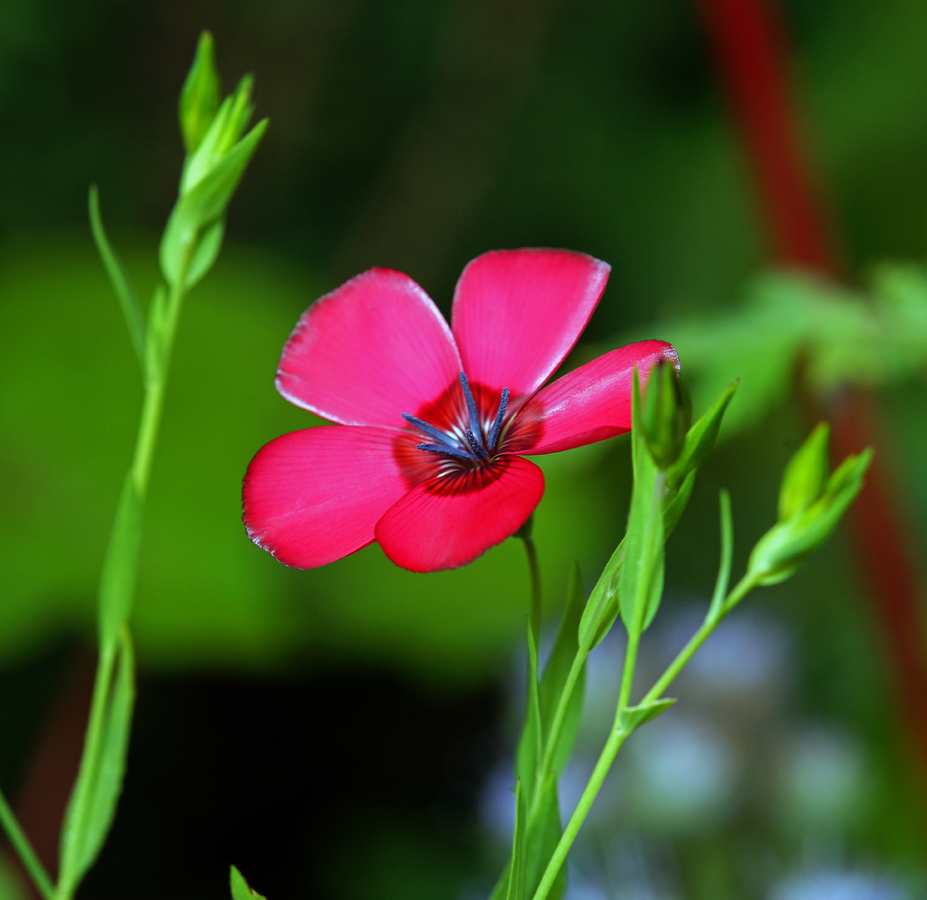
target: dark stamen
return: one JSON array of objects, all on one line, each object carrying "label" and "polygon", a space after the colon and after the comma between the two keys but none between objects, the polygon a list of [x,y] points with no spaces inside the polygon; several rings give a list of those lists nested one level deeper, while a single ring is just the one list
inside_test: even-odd
[{"label": "dark stamen", "polygon": [[422,443],[417,445],[417,449],[473,462],[474,458],[471,454],[464,450],[443,445],[435,444]]},{"label": "dark stamen", "polygon": [[482,431],[476,405],[469,386],[467,378],[464,372],[459,373],[459,379],[464,392],[468,410],[470,430],[481,448],[483,448],[482,437]]},{"label": "dark stamen", "polygon": [[451,448],[454,448],[458,446],[457,442],[449,435],[443,431],[427,422],[412,415],[404,413],[401,415],[405,420],[439,443]]},{"label": "dark stamen", "polygon": [[483,460],[488,459],[488,452],[469,428],[465,432],[466,439],[474,455],[478,458]]},{"label": "dark stamen", "polygon": [[487,443],[489,449],[494,450],[499,437],[507,407],[509,395],[509,389],[505,386],[502,390],[499,410],[491,428]]}]

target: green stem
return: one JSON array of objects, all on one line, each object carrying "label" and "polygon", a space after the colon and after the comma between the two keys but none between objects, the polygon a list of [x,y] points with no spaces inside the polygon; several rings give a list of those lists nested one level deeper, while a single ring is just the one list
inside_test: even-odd
[{"label": "green stem", "polygon": [[[161,346],[148,356],[143,405],[133,458],[109,541],[101,579],[99,598],[100,652],[83,752],[69,816],[70,828],[79,834],[84,827],[98,763],[112,689],[120,626],[127,622],[134,597],[135,579],[141,536],[141,512],[147,492],[155,447],[162,413],[170,354],[184,294],[184,274],[170,291],[162,334],[148,332],[147,342],[162,340]],[[69,900],[77,887],[73,873],[63,866],[56,896],[58,900]]]},{"label": "green stem", "polygon": [[662,694],[733,607],[757,585],[752,576],[744,575],[725,600],[718,613],[708,616],[697,631],[644,697],[642,705],[658,700]]},{"label": "green stem", "polygon": [[535,642],[535,647],[539,646],[542,600],[540,571],[536,546],[530,534],[520,534],[525,547],[530,571],[532,596],[531,595],[530,623]]},{"label": "green stem", "polygon": [[628,735],[618,728],[614,728],[611,733],[607,742],[601,753],[588,783],[558,843],[536,891],[532,900],[545,900],[558,875],[579,830],[600,789],[621,746]]},{"label": "green stem", "polygon": [[[545,736],[545,748],[540,770],[541,778],[545,777],[553,768],[553,759],[572,695],[583,669],[588,652],[580,648],[576,654],[560,695],[553,719],[548,732]],[[535,798],[535,806],[539,801],[539,793]]]},{"label": "green stem", "polygon": [[0,822],[18,856],[29,873],[34,883],[45,900],[55,900],[55,889],[52,881],[18,822],[12,810],[0,791]]},{"label": "green stem", "polygon": [[[621,712],[625,707],[630,694],[630,683],[634,667],[631,646],[631,638],[636,631],[639,641],[640,627],[634,627],[629,637],[629,648],[626,657],[620,693],[624,700],[619,702],[612,731],[580,800],[569,821],[544,873],[533,900],[545,900],[616,756],[628,734],[620,726]],[[699,629],[642,700],[642,705],[657,700],[665,690],[730,610],[758,584],[750,573],[744,576],[727,597],[717,614],[708,616]],[[637,614],[634,625],[639,625]],[[637,642],[633,651],[636,655]]]}]

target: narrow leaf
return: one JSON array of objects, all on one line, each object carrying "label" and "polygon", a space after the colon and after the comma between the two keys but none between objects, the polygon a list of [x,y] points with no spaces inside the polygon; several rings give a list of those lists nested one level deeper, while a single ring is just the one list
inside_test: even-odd
[{"label": "narrow leaf", "polygon": [[141,532],[142,507],[131,469],[126,476],[101,575],[99,594],[99,616],[100,642],[102,646],[110,645],[118,639],[120,628],[127,621],[134,592]]},{"label": "narrow leaf", "polygon": [[524,794],[520,779],[516,785],[516,818],[513,841],[513,848],[507,896],[507,900],[526,900],[527,843],[527,811]]},{"label": "narrow leaf", "polygon": [[[527,840],[526,896],[533,897],[562,835],[557,779],[552,772],[541,784],[537,805],[529,818]],[[563,866],[548,895],[548,900],[559,900],[566,891],[566,872]]]},{"label": "narrow leaf", "polygon": [[624,553],[619,580],[619,596],[621,616],[629,632],[647,627],[657,610],[662,593],[663,579],[663,531],[662,488],[665,478],[658,470],[644,440],[642,432],[637,423],[641,421],[641,400],[639,379],[635,376],[632,403],[634,426],[632,430],[632,456],[634,479]]},{"label": "narrow leaf", "polygon": [[121,630],[122,641],[113,693],[103,739],[97,772],[86,825],[87,867],[92,865],[104,843],[115,815],[118,799],[122,791],[135,696],[134,656],[131,638],[127,627],[123,626]]},{"label": "narrow leaf", "polygon": [[[544,756],[549,752],[546,744],[554,738],[550,733],[554,723],[556,712],[561,703],[571,671],[576,664],[579,651],[578,630],[585,603],[585,594],[578,564],[574,564],[571,574],[566,601],[558,631],[541,679],[539,692],[541,719],[544,724]],[[585,668],[583,664],[566,700],[566,710],[553,753],[553,768],[555,772],[562,772],[573,746],[581,719],[585,684]],[[541,772],[541,777],[546,777],[548,772]]]},{"label": "narrow leaf", "polygon": [[127,325],[133,347],[140,364],[144,368],[144,328],[142,316],[136,297],[123,267],[107,238],[100,213],[98,189],[96,185],[91,185],[89,192],[89,214],[92,234],[98,251],[113,288],[119,300]]},{"label": "narrow leaf", "polygon": [[265,897],[249,887],[245,879],[237,868],[233,865],[230,870],[230,883],[231,893],[233,900],[266,900]]},{"label": "narrow leaf", "polygon": [[624,550],[624,539],[613,553],[593,589],[585,606],[580,622],[578,632],[579,645],[587,652],[594,648],[601,640],[610,628],[618,613],[618,585],[620,568]]},{"label": "narrow leaf", "polygon": [[730,497],[726,490],[721,490],[719,495],[721,534],[721,552],[719,569],[708,615],[709,619],[718,616],[721,612],[728,588],[732,563],[733,547],[733,530]]},{"label": "narrow leaf", "polygon": [[619,725],[622,731],[629,734],[645,723],[660,715],[677,701],[672,698],[665,698],[656,701],[632,707],[627,707],[622,710]]},{"label": "narrow leaf", "polygon": [[724,414],[739,385],[739,378],[727,387],[704,414],[695,422],[689,430],[680,456],[667,472],[667,484],[670,491],[675,490],[686,478],[689,473],[697,469],[713,447],[716,441]]},{"label": "narrow leaf", "polygon": [[213,266],[221,249],[225,225],[224,220],[220,218],[202,233],[191,256],[185,283],[188,290],[201,280]]},{"label": "narrow leaf", "polygon": [[521,782],[528,804],[532,806],[537,783],[537,774],[542,752],[543,730],[539,697],[538,674],[538,653],[530,623],[527,629],[528,641],[528,674],[526,718],[517,749],[516,760],[516,776]]},{"label": "narrow leaf", "polygon": [[112,824],[123,782],[135,694],[133,649],[128,629],[120,628],[120,645],[115,676],[103,722],[99,751],[89,767],[82,766],[69,803],[62,829],[59,888],[63,896],[70,896],[97,858]]}]

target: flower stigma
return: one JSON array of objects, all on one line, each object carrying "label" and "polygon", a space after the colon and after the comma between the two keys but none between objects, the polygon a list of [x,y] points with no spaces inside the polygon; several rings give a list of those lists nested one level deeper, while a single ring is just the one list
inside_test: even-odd
[{"label": "flower stigma", "polygon": [[498,447],[507,409],[510,391],[506,386],[502,390],[499,408],[486,436],[477,407],[465,373],[460,372],[459,379],[466,403],[468,424],[457,433],[450,433],[416,416],[406,413],[401,414],[404,419],[433,441],[416,444],[417,449],[470,463],[476,467],[491,461]]}]

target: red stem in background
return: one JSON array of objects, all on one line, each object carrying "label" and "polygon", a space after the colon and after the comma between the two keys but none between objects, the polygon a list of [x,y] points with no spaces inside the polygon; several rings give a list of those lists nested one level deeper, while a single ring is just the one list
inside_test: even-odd
[{"label": "red stem in background", "polygon": [[[785,39],[772,0],[699,0],[699,6],[712,42],[725,93],[748,154],[762,203],[776,261],[813,269],[835,278],[839,275],[834,249],[836,244],[805,161],[791,100]],[[863,491],[851,509],[850,530],[862,573],[889,646],[903,710],[918,758],[922,783],[927,786],[927,650],[919,606],[919,578],[913,555],[905,539],[906,528],[891,489],[883,452],[877,452]],[[867,445],[881,448],[874,425],[873,398],[859,390],[851,390],[833,411],[833,454],[838,459]]]}]

